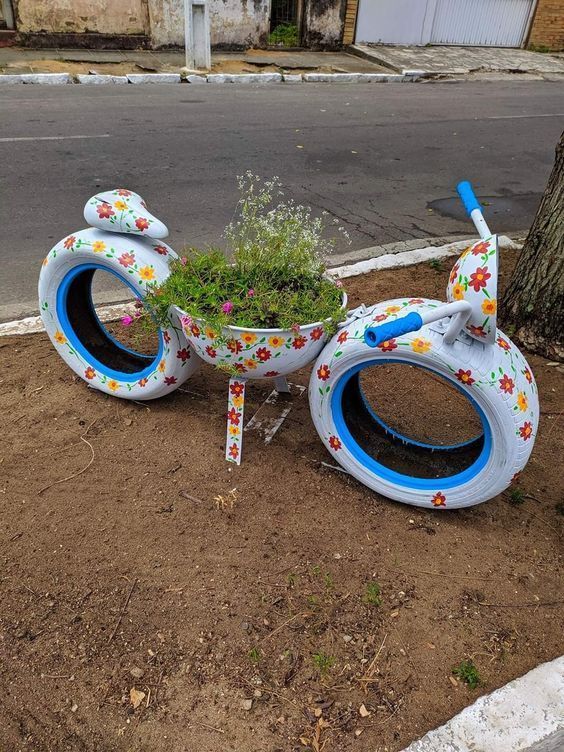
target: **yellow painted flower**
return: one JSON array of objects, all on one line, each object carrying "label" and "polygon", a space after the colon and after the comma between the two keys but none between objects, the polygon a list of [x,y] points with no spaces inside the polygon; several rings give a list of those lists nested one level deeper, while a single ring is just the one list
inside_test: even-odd
[{"label": "yellow painted flower", "polygon": [[247,368],[248,369],[252,370],[257,368],[257,365],[255,361],[251,359],[247,359],[246,361],[245,359],[245,365]]},{"label": "yellow painted flower", "polygon": [[252,345],[255,343],[257,339],[257,335],[251,332],[245,332],[241,334],[240,338],[248,345]]},{"label": "yellow painted flower", "polygon": [[284,344],[285,340],[284,338],[277,335],[275,335],[269,338],[269,345],[272,347],[277,348],[281,347]]},{"label": "yellow painted flower", "polygon": [[466,248],[460,256],[459,259],[460,260],[464,258],[469,254],[471,250],[471,246],[470,246]]},{"label": "yellow painted flower", "polygon": [[388,306],[385,310],[386,314],[392,314],[397,312],[401,310],[401,306],[393,305],[392,306]]},{"label": "yellow painted flower", "polygon": [[46,266],[48,263],[48,257],[46,256],[43,261],[42,264],[44,266]]},{"label": "yellow painted flower", "polygon": [[482,304],[481,308],[484,314],[488,315],[492,315],[496,313],[497,308],[497,304],[496,299],[486,299]]},{"label": "yellow painted flower", "polygon": [[162,373],[164,373],[166,365],[165,362],[164,358],[163,360],[161,360],[158,367],[158,371]]},{"label": "yellow painted flower", "polygon": [[413,350],[418,353],[424,353],[430,350],[432,345],[430,341],[423,338],[417,338],[411,342],[411,346]]},{"label": "yellow painted flower", "polygon": [[217,335],[215,331],[215,330],[209,327],[205,327],[205,334],[208,339],[215,339]]},{"label": "yellow painted flower", "polygon": [[101,241],[94,241],[92,245],[92,249],[94,253],[98,253],[102,252],[106,249],[106,245],[105,242]]},{"label": "yellow painted flower", "polygon": [[127,205],[124,201],[120,200],[119,200],[114,203],[114,207],[119,211],[123,211],[127,210],[128,206]]},{"label": "yellow painted flower", "polygon": [[229,428],[229,433],[233,436],[238,436],[240,431],[238,427],[234,425],[230,425]]},{"label": "yellow painted flower", "polygon": [[146,266],[141,268],[140,267],[139,273],[142,279],[148,281],[153,280],[154,278],[154,268],[151,266]]},{"label": "yellow painted flower", "polygon": [[452,295],[455,300],[462,300],[464,297],[464,288],[461,284],[457,283],[452,287]]},{"label": "yellow painted flower", "polygon": [[118,390],[120,386],[118,382],[112,379],[108,381],[107,380],[107,385],[110,390],[114,392]]},{"label": "yellow painted flower", "polygon": [[242,396],[233,396],[231,400],[231,401],[235,407],[240,408],[243,404],[244,400]]},{"label": "yellow painted flower", "polygon": [[528,401],[526,396],[524,392],[519,392],[517,396],[517,404],[519,408],[523,412],[527,410],[528,406]]},{"label": "yellow painted flower", "polygon": [[66,338],[63,334],[63,333],[58,330],[57,330],[54,335],[54,340],[55,338],[56,342],[62,345],[66,343]]}]

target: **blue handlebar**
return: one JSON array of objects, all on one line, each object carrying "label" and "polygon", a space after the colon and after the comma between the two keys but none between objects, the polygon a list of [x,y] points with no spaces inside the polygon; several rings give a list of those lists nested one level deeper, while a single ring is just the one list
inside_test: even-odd
[{"label": "blue handlebar", "polygon": [[473,189],[469,181],[460,181],[457,186],[457,191],[469,217],[472,211],[476,209],[482,210],[482,208],[474,193]]},{"label": "blue handlebar", "polygon": [[412,312],[407,315],[390,322],[374,327],[370,327],[365,331],[364,336],[365,343],[371,347],[376,347],[382,343],[407,333],[419,330],[423,325],[423,321],[421,315],[415,312]]}]

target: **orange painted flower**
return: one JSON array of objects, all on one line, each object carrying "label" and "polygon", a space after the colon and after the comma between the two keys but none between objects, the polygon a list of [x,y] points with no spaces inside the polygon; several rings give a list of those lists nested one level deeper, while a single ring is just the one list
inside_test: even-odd
[{"label": "orange painted flower", "polygon": [[383,352],[390,352],[397,348],[396,340],[395,339],[391,339],[383,342],[378,345],[378,348]]},{"label": "orange painted flower", "polygon": [[374,322],[378,323],[388,318],[388,315],[386,314],[377,314],[373,319]]},{"label": "orange painted flower", "polygon": [[103,252],[106,248],[106,243],[102,241],[94,241],[92,244],[92,249],[94,253],[98,253]]},{"label": "orange painted flower", "polygon": [[319,340],[323,335],[324,331],[322,327],[315,327],[310,334],[311,339],[314,340]]},{"label": "orange painted flower", "polygon": [[342,446],[342,444],[339,438],[335,436],[330,436],[329,439],[329,444],[332,449],[336,451],[340,449]]},{"label": "orange painted flower", "polygon": [[408,301],[408,305],[414,305],[421,304],[425,302],[422,298],[413,298]]},{"label": "orange painted flower", "polygon": [[168,255],[168,249],[163,245],[156,245],[155,247],[154,245],[154,250],[158,253],[163,256]]},{"label": "orange painted flower", "polygon": [[524,373],[525,377],[528,382],[528,383],[532,383],[533,379],[531,371],[527,368],[526,368],[523,373]]},{"label": "orange painted flower", "polygon": [[423,338],[416,338],[411,342],[411,346],[414,352],[423,353],[427,352],[431,349],[432,345],[430,341]]},{"label": "orange painted flower", "polygon": [[135,261],[135,256],[133,252],[125,252],[119,256],[118,260],[120,264],[126,268],[132,265]]},{"label": "orange painted flower", "polygon": [[329,378],[331,372],[328,366],[324,364],[319,367],[317,371],[317,375],[320,380],[325,381]]},{"label": "orange painted flower", "polygon": [[512,378],[508,374],[503,374],[502,378],[499,379],[500,388],[504,393],[513,394],[513,389],[514,391],[515,384]]},{"label": "orange painted flower", "polygon": [[270,346],[276,348],[283,346],[285,342],[284,338],[277,335],[275,335],[270,337],[268,341]]},{"label": "orange painted flower", "polygon": [[239,450],[236,444],[232,444],[229,450],[229,456],[234,459],[236,459],[239,455]]},{"label": "orange painted flower", "polygon": [[232,353],[237,354],[242,351],[243,347],[242,343],[238,340],[234,339],[232,339],[227,342],[227,347]]},{"label": "orange painted flower", "polygon": [[227,416],[229,421],[232,425],[239,425],[241,416],[241,413],[237,411],[233,406],[228,412]]},{"label": "orange painted flower", "polygon": [[458,264],[455,264],[455,265],[452,269],[449,276],[449,281],[452,285],[456,280],[457,276],[458,276],[459,268]]},{"label": "orange painted flower", "polygon": [[401,306],[393,305],[392,306],[388,306],[385,310],[386,314],[392,314],[397,312],[401,310]]},{"label": "orange painted flower", "polygon": [[42,266],[46,266],[48,263],[48,256],[47,256],[43,259]]},{"label": "orange painted flower", "polygon": [[76,236],[72,235],[65,239],[64,244],[65,249],[71,249],[76,241]]},{"label": "orange painted flower", "polygon": [[206,326],[204,329],[205,335],[208,339],[212,339],[212,340],[216,338],[217,334],[212,328]]},{"label": "orange painted flower", "polygon": [[131,196],[131,191],[130,191],[126,189],[118,189],[117,191],[118,195],[127,197],[130,196]]},{"label": "orange painted flower", "polygon": [[496,341],[499,347],[500,347],[506,351],[509,351],[511,347],[509,343],[503,338],[499,336],[498,336]]},{"label": "orange painted flower", "polygon": [[94,369],[90,366],[88,366],[85,371],[84,374],[87,379],[93,379],[96,375],[96,373]]},{"label": "orange painted flower", "polygon": [[230,427],[229,425],[229,431],[230,435],[235,436],[239,435],[240,431],[240,429],[236,426],[231,425]]},{"label": "orange painted flower", "polygon": [[244,362],[247,369],[252,370],[256,369],[257,367],[257,363],[252,359],[246,359]]},{"label": "orange painted flower", "polygon": [[433,506],[436,507],[445,507],[446,505],[446,497],[443,493],[439,492],[438,492],[432,497],[431,501]]},{"label": "orange painted flower", "polygon": [[519,433],[521,438],[525,441],[529,440],[531,438],[533,431],[531,422],[526,421],[523,426],[519,427]]},{"label": "orange painted flower", "polygon": [[239,396],[243,394],[245,390],[245,386],[243,383],[237,382],[232,383],[234,384],[230,384],[229,389],[230,389],[230,393],[235,396]]},{"label": "orange painted flower", "polygon": [[472,249],[472,254],[476,256],[479,255],[483,255],[487,253],[489,248],[489,242],[483,241],[476,244]]},{"label": "orange painted flower", "polygon": [[164,373],[166,365],[165,362],[164,358],[163,360],[161,360],[158,366],[158,371],[162,373]]},{"label": "orange painted flower", "polygon": [[[305,336],[300,335],[295,337],[294,338],[292,342],[292,347],[297,350],[302,348],[306,345],[308,340]],[[312,339],[313,337],[313,332],[312,334]]]},{"label": "orange painted flower", "polygon": [[66,338],[63,333],[58,330],[54,333],[54,338],[57,343],[62,345],[66,343]]},{"label": "orange painted flower", "polygon": [[525,393],[520,391],[517,395],[517,404],[519,408],[520,411],[524,412],[527,410],[528,406],[528,400]]},{"label": "orange painted flower", "polygon": [[456,378],[462,383],[469,386],[475,383],[475,379],[471,376],[471,370],[467,370],[459,369],[455,374]]},{"label": "orange painted flower", "polygon": [[239,409],[243,406],[244,401],[244,397],[242,395],[240,396],[235,396],[231,398],[231,401],[234,406]]},{"label": "orange painted flower", "polygon": [[458,283],[456,283],[452,288],[451,292],[454,299],[457,300],[462,300],[464,297],[465,290],[462,284]]},{"label": "orange painted flower", "polygon": [[149,228],[149,221],[145,218],[138,218],[135,222],[136,227],[141,231],[144,231]]},{"label": "orange painted flower", "polygon": [[257,335],[255,333],[249,332],[243,332],[240,336],[241,340],[247,345],[251,346],[255,343],[257,339]]},{"label": "orange painted flower", "polygon": [[486,333],[482,325],[479,326],[471,325],[470,324],[469,329],[470,333],[478,337],[485,337]]},{"label": "orange painted flower", "polygon": [[347,330],[342,330],[339,334],[337,338],[337,341],[341,344],[345,343],[347,341],[348,337],[349,334]]},{"label": "orange painted flower", "polygon": [[471,251],[471,247],[470,246],[465,249],[464,250],[460,256],[459,259],[460,260],[464,259],[470,252]]},{"label": "orange painted flower", "polygon": [[201,332],[200,333],[200,329],[198,325],[194,323],[192,323],[189,328],[191,332],[194,337],[199,337]]},{"label": "orange painted flower", "polygon": [[112,379],[106,382],[109,389],[114,392],[118,390],[120,386],[118,382]]},{"label": "orange painted flower", "polygon": [[142,279],[149,281],[154,279],[154,268],[151,266],[140,267],[139,273]]},{"label": "orange painted flower", "polygon": [[497,303],[495,299],[488,299],[483,302],[481,306],[482,310],[485,315],[492,315],[496,313],[497,307]]},{"label": "orange painted flower", "polygon": [[138,381],[138,385],[143,388],[144,387],[145,387],[148,382],[148,378],[144,377]]}]

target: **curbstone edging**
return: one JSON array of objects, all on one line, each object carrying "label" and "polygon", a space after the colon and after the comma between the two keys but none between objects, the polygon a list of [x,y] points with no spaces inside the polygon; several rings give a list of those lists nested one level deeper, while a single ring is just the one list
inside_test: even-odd
[{"label": "curbstone edging", "polygon": [[21,74],[20,77],[23,84],[39,84],[56,85],[72,83],[72,76],[68,73],[33,73],[29,74]]},{"label": "curbstone edging", "polygon": [[282,81],[282,74],[278,73],[264,73],[262,74],[253,73],[249,74],[209,74],[207,77],[207,82],[214,84],[230,83],[237,84],[261,84],[278,83]]},{"label": "curbstone edging", "polygon": [[292,84],[298,84],[303,82],[302,74],[282,74],[282,79],[283,83]]},{"label": "curbstone edging", "polygon": [[128,74],[127,77],[129,83],[134,84],[157,83],[170,84],[181,83],[181,78],[180,73],[151,73],[147,74]]},{"label": "curbstone edging", "polygon": [[110,75],[100,74],[77,74],[77,82],[81,84],[92,85],[115,84],[128,84],[129,82],[127,76]]},{"label": "curbstone edging", "polygon": [[400,74],[357,73],[304,73],[303,78],[304,82],[317,83],[393,83],[410,82],[414,80],[413,77]]},{"label": "curbstone edging", "polygon": [[192,84],[203,84],[207,83],[207,79],[205,75],[191,74],[185,77],[185,82]]}]

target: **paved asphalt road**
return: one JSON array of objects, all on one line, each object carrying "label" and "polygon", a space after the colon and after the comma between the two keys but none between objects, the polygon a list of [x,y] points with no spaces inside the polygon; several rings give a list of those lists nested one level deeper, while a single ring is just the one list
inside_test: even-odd
[{"label": "paved asphalt road", "polygon": [[235,176],[248,169],[264,176],[279,175],[294,198],[330,212],[349,229],[353,249],[407,239],[472,232],[458,210],[452,211],[455,182],[465,177],[473,181],[482,196],[503,197],[488,209],[498,211],[491,223],[497,231],[524,230],[530,223],[553,162],[554,147],[564,123],[564,87],[556,82],[491,82],[384,85],[317,85],[253,87],[217,86],[13,86],[0,91],[0,157],[2,168],[0,195],[0,321],[36,312],[36,281],[42,256],[63,236],[84,226],[81,210],[88,197],[98,191],[124,185],[144,195],[149,207],[169,225],[171,245],[220,243],[222,228],[229,221],[236,201]]}]

